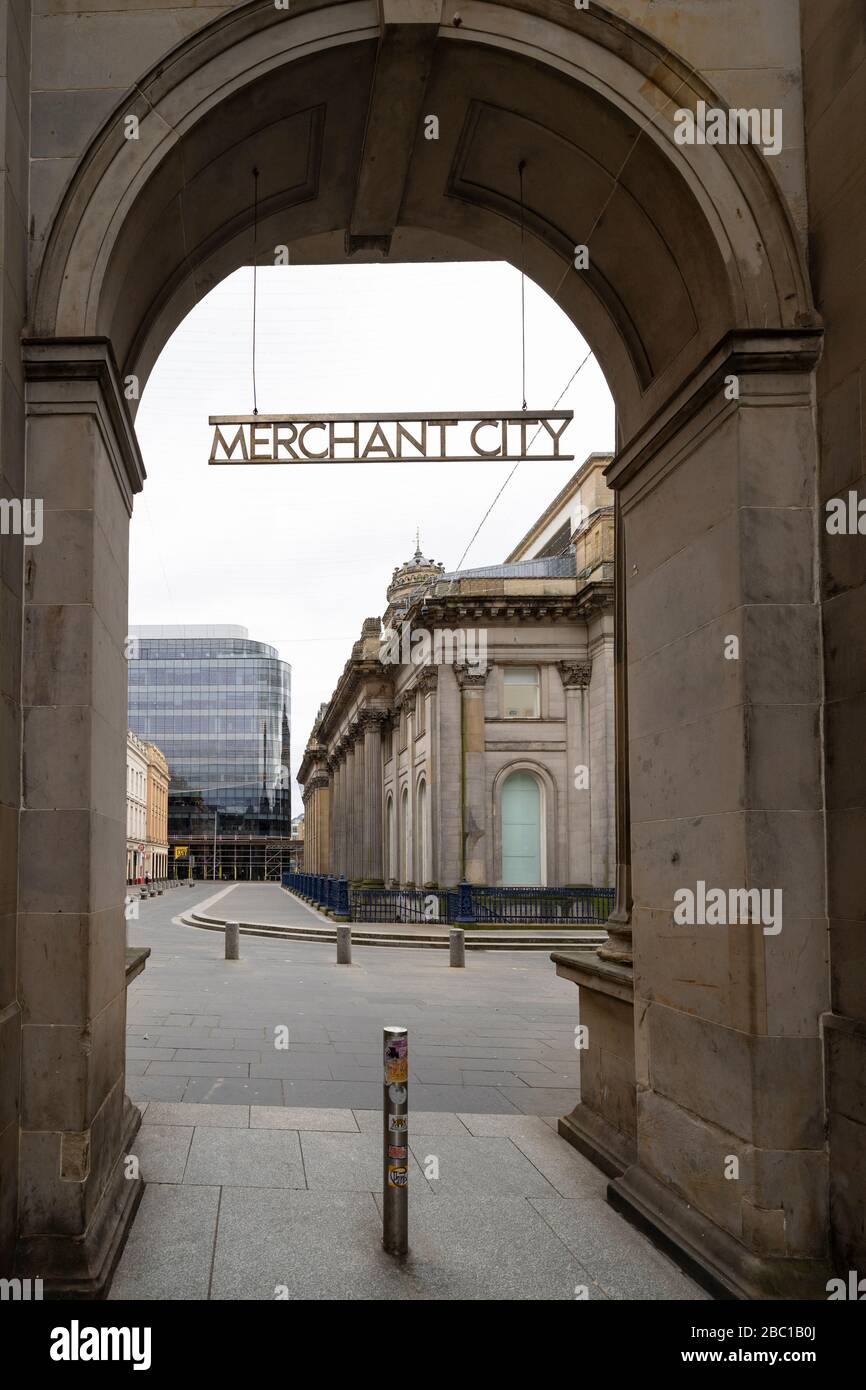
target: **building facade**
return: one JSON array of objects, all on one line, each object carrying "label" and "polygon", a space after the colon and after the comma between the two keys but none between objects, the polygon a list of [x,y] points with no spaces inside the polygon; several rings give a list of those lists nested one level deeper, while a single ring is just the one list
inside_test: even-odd
[{"label": "building facade", "polygon": [[126,755],[127,858],[126,882],[139,882],[146,875],[148,759],[147,745],[131,730],[127,732]]},{"label": "building facade", "polygon": [[595,454],[583,465],[503,565],[449,574],[419,553],[393,572],[384,617],[367,619],[332,698],[319,710],[298,777],[305,789],[305,869],[387,884],[452,886],[460,880],[489,885],[612,885],[615,872],[613,683],[613,507],[602,473],[610,457]]},{"label": "building facade", "polygon": [[169,781],[167,804],[167,856],[169,877],[235,879],[275,878],[288,866],[287,852],[291,833],[291,794],[289,782],[290,669],[273,647],[250,639],[246,628],[236,626],[171,625],[130,628],[129,721],[141,738],[155,742],[166,756]]},{"label": "building facade", "polygon": [[152,879],[164,879],[168,877],[168,798],[169,776],[167,759],[160,748],[149,742],[146,746],[147,758],[146,871]]}]

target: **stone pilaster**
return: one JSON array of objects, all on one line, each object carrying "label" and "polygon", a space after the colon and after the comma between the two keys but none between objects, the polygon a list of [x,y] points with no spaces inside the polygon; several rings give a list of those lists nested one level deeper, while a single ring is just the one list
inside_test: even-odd
[{"label": "stone pilaster", "polygon": [[27,403],[27,495],[44,499],[44,540],[28,553],[25,596],[23,714],[23,782],[20,836],[18,995],[24,1001],[21,1071],[17,1272],[44,1277],[47,1286],[87,1296],[102,1293],[140,1194],[140,1181],[124,1176],[124,1156],[133,1150],[140,1114],[125,1097],[125,760],[127,689],[126,653],[129,521],[133,494],[142,487],[144,471],[109,345],[101,339],[26,343]]},{"label": "stone pilaster", "polygon": [[487,671],[478,673],[464,666],[456,666],[455,672],[461,692],[461,718],[463,765],[462,788],[462,815],[463,877],[471,884],[484,884],[487,876],[485,793],[485,690]]},{"label": "stone pilaster", "polygon": [[609,941],[598,950],[601,958],[610,964],[631,968],[633,962],[632,947],[632,896],[630,796],[628,713],[626,566],[626,536],[623,524],[621,499],[618,493],[615,498],[615,643],[614,670],[615,773],[616,894],[614,908],[607,923]]},{"label": "stone pilaster", "polygon": [[[828,1190],[820,1020],[828,1002],[825,836],[821,766],[821,630],[816,594],[814,369],[822,346],[819,331],[733,334],[709,357],[655,422],[618,454],[608,473],[619,499],[627,617],[629,789],[633,904],[637,1162],[611,1186],[612,1200],[703,1255],[720,1287],[746,1297],[825,1296]],[[700,910],[699,884],[725,898],[722,920]],[[724,1155],[739,1158],[739,1181],[724,1180]],[[742,892],[759,894],[760,917],[747,913]]]},{"label": "stone pilaster", "polygon": [[592,788],[591,777],[605,775],[602,770],[590,766],[589,687],[592,669],[591,662],[561,661],[557,663],[565,695],[567,765],[566,769],[567,845],[567,881],[573,884],[593,882],[591,865],[592,803]]}]

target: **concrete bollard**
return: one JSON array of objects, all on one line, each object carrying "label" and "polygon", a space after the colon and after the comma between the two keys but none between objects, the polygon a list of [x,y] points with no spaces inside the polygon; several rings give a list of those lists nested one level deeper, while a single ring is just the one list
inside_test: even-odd
[{"label": "concrete bollard", "polygon": [[239,924],[236,922],[226,922],[225,927],[225,960],[240,960],[239,945]]},{"label": "concrete bollard", "polygon": [[351,926],[345,925],[337,925],[336,930],[337,954],[337,964],[341,964],[350,965],[352,961],[351,950]]},{"label": "concrete bollard", "polygon": [[465,933],[462,928],[452,927],[449,931],[449,950],[451,967],[465,967]]}]

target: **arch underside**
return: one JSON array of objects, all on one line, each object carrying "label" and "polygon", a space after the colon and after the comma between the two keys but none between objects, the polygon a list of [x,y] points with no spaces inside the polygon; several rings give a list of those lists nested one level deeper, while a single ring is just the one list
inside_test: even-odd
[{"label": "arch underside", "polygon": [[[282,245],[296,264],[383,258],[395,261],[496,258],[519,264],[556,299],[590,342],[613,390],[626,438],[728,330],[797,326],[812,312],[793,229],[760,153],[747,148],[680,150],[672,141],[672,92],[684,85],[674,59],[660,65],[657,47],[610,17],[576,11],[560,24],[539,18],[524,34],[526,15],[499,5],[478,5],[475,29],[411,25],[382,27],[370,0],[313,7],[295,17],[257,4],[209,27],[144,80],[95,140],[67,193],[49,239],[37,286],[33,324],[35,336],[106,336],[121,366],[145,379],[167,338],[188,311],[222,279],[243,263],[273,264]],[[123,120],[130,113],[140,118],[139,139],[125,139]],[[258,168],[258,228],[252,235],[253,168]],[[575,246],[588,246],[589,268],[574,268]],[[438,139],[428,139],[427,114],[438,117]],[[518,166],[525,160],[523,209]]]}]

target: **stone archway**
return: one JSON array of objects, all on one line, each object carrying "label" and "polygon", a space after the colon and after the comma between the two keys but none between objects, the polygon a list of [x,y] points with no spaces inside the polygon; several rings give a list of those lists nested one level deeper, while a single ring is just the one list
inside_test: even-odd
[{"label": "stone archway", "polygon": [[[45,986],[22,1053],[18,1265],[83,1291],[102,1288],[136,1201],[122,1162],[136,1120],[123,1096],[122,765],[126,718],[126,534],[132,501],[144,478],[124,382],[143,383],[170,331],[212,285],[251,256],[251,168],[261,170],[257,250],[287,244],[296,260],[499,258],[519,261],[521,216],[525,217],[527,270],[558,302],[592,343],[616,398],[621,447],[609,473],[618,498],[620,763],[618,921],[623,971],[633,922],[637,1121],[620,1199],[687,1250],[703,1241],[718,1277],[736,1288],[785,1288],[821,1269],[827,1242],[819,1013],[826,1007],[823,953],[823,818],[819,777],[794,784],[775,747],[778,723],[815,720],[820,698],[820,647],[813,571],[815,446],[812,381],[820,344],[797,232],[765,159],[751,146],[684,148],[673,143],[673,110],[715,97],[697,70],[600,4],[585,12],[541,1],[472,4],[463,23],[439,0],[405,6],[361,0],[284,12],[258,0],[211,23],[141,76],[89,146],[33,253],[34,297],[27,343],[27,491],[42,496],[59,544],[30,564],[24,614],[24,808],[21,815],[20,994],[68,970],[67,913],[78,922],[73,974],[81,986],[75,1007]],[[783,888],[790,929],[781,946],[749,928],[671,930],[672,892],[695,882]],[[70,743],[81,750],[61,805],[39,799],[39,763]],[[740,1184],[722,1181],[722,1157],[734,1147],[744,1155]],[[519,208],[517,164],[526,160],[525,209]],[[589,246],[589,270],[575,268],[574,248]],[[738,661],[725,659],[727,636],[739,638]],[[427,114],[438,117],[438,140],[424,136]]]}]

